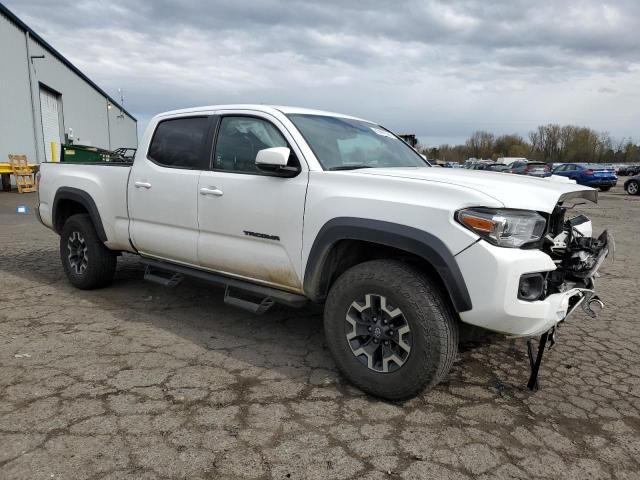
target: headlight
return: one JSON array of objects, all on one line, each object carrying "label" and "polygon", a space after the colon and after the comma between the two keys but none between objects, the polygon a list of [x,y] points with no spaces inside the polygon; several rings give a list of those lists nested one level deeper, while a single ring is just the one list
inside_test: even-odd
[{"label": "headlight", "polygon": [[503,247],[517,248],[529,243],[540,240],[544,234],[546,223],[546,219],[534,211],[501,209],[474,208],[460,210],[456,214],[456,219],[461,224],[495,245]]}]

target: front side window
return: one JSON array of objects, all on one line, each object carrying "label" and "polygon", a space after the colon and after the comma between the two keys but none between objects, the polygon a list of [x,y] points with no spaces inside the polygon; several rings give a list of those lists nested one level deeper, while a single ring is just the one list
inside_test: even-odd
[{"label": "front side window", "polygon": [[309,145],[325,170],[344,170],[362,168],[404,167],[423,167],[430,166],[415,150],[391,133],[378,125],[365,121],[321,115],[305,114],[288,114],[288,118],[294,123]]},{"label": "front side window", "polygon": [[[263,149],[278,147],[289,147],[286,140],[277,128],[268,121],[254,117],[234,116],[222,117],[215,150],[213,169],[247,173],[259,173],[255,163],[258,152]],[[290,163],[296,161],[292,153]]]},{"label": "front side window", "polygon": [[206,141],[209,123],[208,117],[190,117],[188,118],[178,118],[162,121],[158,124],[149,148],[148,157],[156,163],[166,167],[201,170],[207,167]]}]

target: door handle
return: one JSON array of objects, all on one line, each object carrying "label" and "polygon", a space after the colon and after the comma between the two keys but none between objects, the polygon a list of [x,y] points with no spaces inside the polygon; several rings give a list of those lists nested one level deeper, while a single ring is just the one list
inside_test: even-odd
[{"label": "door handle", "polygon": [[199,191],[201,195],[221,196],[223,195],[223,191],[215,187],[204,187],[199,190]]},{"label": "door handle", "polygon": [[150,189],[152,185],[150,183],[146,182],[136,181],[133,185],[137,188],[141,188]]}]

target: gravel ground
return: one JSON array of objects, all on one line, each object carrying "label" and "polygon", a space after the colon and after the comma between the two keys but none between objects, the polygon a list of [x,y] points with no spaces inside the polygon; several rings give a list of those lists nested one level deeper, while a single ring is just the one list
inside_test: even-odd
[{"label": "gravel ground", "polygon": [[608,305],[597,321],[580,312],[559,330],[558,345],[546,355],[540,378],[541,390],[533,394],[525,389],[528,370],[524,340],[493,337],[480,344],[464,344],[449,378],[434,390],[404,403],[389,403],[370,398],[348,385],[337,373],[323,341],[320,310],[278,308],[259,318],[224,305],[222,290],[189,280],[172,290],[142,281],[143,270],[132,255],[120,259],[116,283],[99,291],[77,291],[66,282],[58,257],[58,237],[38,224],[33,215],[16,215],[16,204],[35,205],[34,195],[0,194],[0,479],[113,478],[388,479],[507,478],[640,479],[640,324],[638,318],[638,252],[640,197],[628,197],[620,187],[602,195],[599,206],[582,207],[600,229],[608,227],[617,239],[616,260],[605,265],[598,293]]}]

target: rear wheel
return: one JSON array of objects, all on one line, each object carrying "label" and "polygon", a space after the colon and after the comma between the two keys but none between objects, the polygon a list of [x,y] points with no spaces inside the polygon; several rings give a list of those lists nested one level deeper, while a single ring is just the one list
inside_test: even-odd
[{"label": "rear wheel", "polygon": [[637,180],[632,180],[627,183],[626,188],[627,193],[631,195],[638,195],[640,192],[640,184]]},{"label": "rear wheel", "polygon": [[610,190],[612,188],[609,186],[602,186],[598,188],[602,191],[605,192],[606,192]]},{"label": "rear wheel", "polygon": [[85,214],[79,214],[69,217],[66,221],[60,234],[60,253],[62,264],[68,279],[76,287],[80,289],[92,289],[101,287],[111,282],[115,273],[117,258],[116,254],[105,247],[98,237],[89,215]]},{"label": "rear wheel", "polygon": [[325,306],[324,323],[327,343],[340,370],[353,383],[365,392],[390,400],[398,400],[414,396],[426,387],[434,386],[448,374],[456,355],[459,335],[455,315],[438,286],[419,271],[410,266],[396,260],[376,260],[357,265],[343,274],[332,286]]}]

